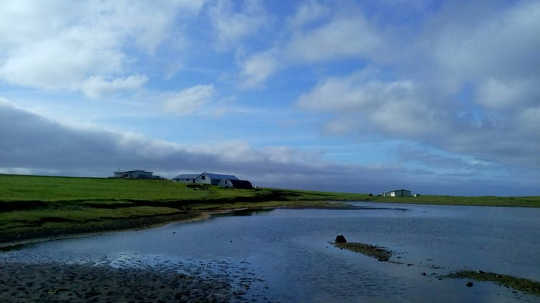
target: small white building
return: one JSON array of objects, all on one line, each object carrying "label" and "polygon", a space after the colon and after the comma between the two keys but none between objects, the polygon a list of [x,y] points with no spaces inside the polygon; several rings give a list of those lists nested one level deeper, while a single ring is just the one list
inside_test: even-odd
[{"label": "small white building", "polygon": [[114,176],[115,178],[134,179],[154,179],[153,172],[152,172],[141,170],[131,170],[127,171],[118,171],[114,172]]},{"label": "small white building", "polygon": [[238,180],[237,176],[231,175],[218,174],[212,173],[204,172],[196,177],[194,182],[200,184],[204,184],[219,185],[220,180]]},{"label": "small white building", "polygon": [[386,197],[408,197],[412,196],[412,192],[410,190],[402,189],[398,189],[396,190],[390,191],[383,194]]},{"label": "small white building", "polygon": [[171,179],[174,181],[188,184],[195,183],[196,178],[201,175],[199,174],[181,174]]}]

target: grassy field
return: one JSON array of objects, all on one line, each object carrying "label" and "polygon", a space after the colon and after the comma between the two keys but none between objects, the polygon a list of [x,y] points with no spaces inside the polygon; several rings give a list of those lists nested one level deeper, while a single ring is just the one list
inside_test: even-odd
[{"label": "grassy field", "polygon": [[176,183],[166,180],[136,180],[92,178],[52,177],[11,175],[0,175],[0,201],[62,201],[85,200],[159,200],[193,200],[220,199],[244,197],[252,197],[260,193],[255,191],[245,190],[237,190],[233,191],[214,187],[204,190],[191,189],[182,184]]},{"label": "grassy field", "polygon": [[456,205],[507,206],[540,207],[540,197],[473,197],[427,196],[400,198],[379,197],[362,194],[273,189],[255,189],[251,190],[225,189],[213,186],[192,187],[166,180],[136,180],[8,175],[0,175],[0,242],[55,235],[116,229],[138,227],[174,220],[194,218],[207,211],[247,208],[254,209],[284,207],[304,208],[309,207],[345,207],[327,201],[361,201]]},{"label": "grassy field", "polygon": [[240,189],[226,189],[213,186],[192,187],[166,180],[136,180],[11,175],[0,175],[0,242],[67,234],[144,226],[173,220],[195,218],[203,212],[245,208],[304,207],[337,207],[324,201],[332,200],[361,200],[365,195],[267,189],[244,190]]},{"label": "grassy field", "polygon": [[424,195],[417,197],[401,197],[395,198],[389,197],[369,196],[364,199],[365,201],[402,203],[417,204],[446,205],[458,205],[481,206],[495,206],[518,207],[540,207],[540,196],[507,197],[493,196],[456,196],[434,195]]},{"label": "grassy field", "polygon": [[204,188],[191,188],[183,184],[165,180],[137,180],[94,178],[57,177],[39,176],[6,175],[0,175],[0,202],[7,202],[39,201],[46,202],[69,201],[113,201],[128,200],[151,201],[210,201],[215,200],[223,201],[227,200],[236,201],[240,199],[252,200],[254,199],[267,200],[272,197],[288,200],[359,200],[369,197],[364,194],[338,193],[310,191],[271,189],[244,190],[238,189],[226,189],[215,186]]},{"label": "grassy field", "polygon": [[528,293],[536,295],[540,297],[540,282],[535,281],[527,279],[515,277],[508,275],[499,274],[490,272],[476,271],[460,271],[441,277],[443,278],[466,279],[473,279],[479,281],[486,281],[493,282],[500,285],[522,291]]}]

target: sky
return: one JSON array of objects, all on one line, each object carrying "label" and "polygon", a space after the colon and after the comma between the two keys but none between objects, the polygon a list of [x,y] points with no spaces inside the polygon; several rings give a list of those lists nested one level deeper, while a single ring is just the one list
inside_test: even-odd
[{"label": "sky", "polygon": [[259,186],[372,193],[401,188],[424,194],[479,195],[540,195],[540,0],[509,1],[349,0],[261,1],[257,0],[57,1],[4,0],[0,5],[0,173],[105,177],[120,169],[146,169],[169,178],[181,173],[209,171],[234,174]]}]

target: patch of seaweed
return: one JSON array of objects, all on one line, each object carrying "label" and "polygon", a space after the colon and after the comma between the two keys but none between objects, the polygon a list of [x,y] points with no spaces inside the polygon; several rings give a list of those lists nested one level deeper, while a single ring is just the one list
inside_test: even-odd
[{"label": "patch of seaweed", "polygon": [[530,280],[522,278],[515,277],[508,275],[499,274],[490,272],[476,271],[470,271],[466,270],[453,273],[443,276],[443,278],[469,279],[473,279],[479,281],[488,281],[493,282],[506,287],[513,288],[513,289],[540,296],[540,282]]},{"label": "patch of seaweed", "polygon": [[392,252],[382,247],[367,244],[356,242],[348,242],[346,243],[332,243],[337,247],[342,249],[346,249],[351,251],[361,253],[367,256],[375,258],[379,261],[384,262],[388,261],[392,255]]}]

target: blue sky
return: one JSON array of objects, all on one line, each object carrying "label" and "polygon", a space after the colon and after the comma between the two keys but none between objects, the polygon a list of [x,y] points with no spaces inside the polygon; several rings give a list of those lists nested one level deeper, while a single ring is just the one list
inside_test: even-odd
[{"label": "blue sky", "polygon": [[169,177],[179,173],[206,170],[237,174],[262,186],[365,192],[377,192],[403,186],[422,193],[524,195],[540,194],[540,68],[540,1],[462,1],[396,0],[350,1],[166,0],[153,2],[113,1],[49,1],[46,6],[36,1],[4,1],[0,6],[0,172],[88,176],[106,176],[116,169],[145,168]]}]

